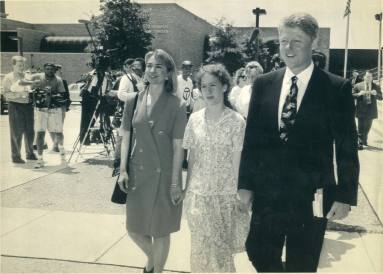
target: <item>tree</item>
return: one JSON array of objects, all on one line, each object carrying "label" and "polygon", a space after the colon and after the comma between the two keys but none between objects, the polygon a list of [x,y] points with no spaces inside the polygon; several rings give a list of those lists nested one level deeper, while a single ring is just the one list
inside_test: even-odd
[{"label": "tree", "polygon": [[100,9],[102,13],[98,16],[92,16],[90,25],[95,35],[97,45],[102,47],[104,52],[109,50],[110,64],[113,68],[121,67],[124,61],[129,58],[143,57],[150,48],[153,37],[148,31],[147,29],[149,18],[147,14],[143,12],[141,7],[138,3],[133,3],[129,0],[100,0],[101,5]]},{"label": "tree", "polygon": [[222,63],[227,69],[231,74],[239,68],[243,66],[244,62],[241,48],[237,41],[238,34],[230,23],[226,23],[224,19],[220,19],[216,25],[215,31],[210,35],[209,44],[209,49],[207,52],[208,58],[204,61],[207,63]]},{"label": "tree", "polygon": [[263,42],[262,37],[262,32],[259,32],[259,30],[254,30],[251,37],[243,37],[242,39],[241,46],[243,50],[242,52],[244,56],[244,60],[247,62],[252,61],[258,61],[262,66],[265,72],[269,72],[273,67],[272,61],[272,57],[278,52],[278,44],[275,44],[275,41]]}]

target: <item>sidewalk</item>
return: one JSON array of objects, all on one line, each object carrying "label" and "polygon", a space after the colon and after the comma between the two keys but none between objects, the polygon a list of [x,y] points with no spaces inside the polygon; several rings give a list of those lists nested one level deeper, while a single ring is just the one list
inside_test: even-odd
[{"label": "sidewalk", "polygon": [[[102,146],[90,146],[85,161],[64,166],[54,163],[58,155],[47,153],[46,158],[49,166],[41,171],[8,165],[2,153],[1,160],[1,199],[2,203],[1,214],[1,273],[35,272],[40,273],[106,273],[141,272],[145,262],[145,258],[141,251],[136,247],[126,234],[124,207],[110,203],[110,195],[115,180],[111,176],[110,160],[96,153],[102,150]],[[340,225],[329,225],[322,251],[318,272],[383,272],[383,230],[362,190],[359,194],[360,207],[352,213],[351,219],[345,221],[345,229]],[[165,270],[175,272],[189,272],[190,235],[186,221],[182,219],[181,230],[172,235],[171,248]],[[235,257],[237,272],[255,272],[244,252]],[[67,149],[75,135],[67,133],[66,138]],[[69,128],[74,132],[77,125],[68,123]],[[377,193],[374,203],[378,203],[381,193]],[[5,127],[1,123],[2,131]]]}]

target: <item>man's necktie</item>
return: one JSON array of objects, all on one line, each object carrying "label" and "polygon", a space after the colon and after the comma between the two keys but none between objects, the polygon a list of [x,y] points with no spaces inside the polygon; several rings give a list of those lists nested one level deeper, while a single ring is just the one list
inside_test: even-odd
[{"label": "man's necktie", "polygon": [[289,141],[288,140],[288,134],[290,130],[293,126],[295,122],[297,111],[297,99],[298,89],[297,82],[298,78],[294,75],[291,79],[291,84],[290,91],[286,98],[282,111],[280,125],[280,138],[285,142]]}]

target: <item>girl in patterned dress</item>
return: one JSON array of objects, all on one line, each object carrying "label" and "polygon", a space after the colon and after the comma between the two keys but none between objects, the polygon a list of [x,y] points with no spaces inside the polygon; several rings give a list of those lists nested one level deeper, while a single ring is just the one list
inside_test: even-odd
[{"label": "girl in patterned dress", "polygon": [[245,127],[245,122],[241,115],[231,109],[227,96],[230,86],[230,77],[224,66],[220,64],[213,64],[202,67],[197,76],[197,83],[207,107],[192,114],[186,128],[182,147],[189,150],[189,165],[186,186],[186,198],[185,202],[187,219],[191,233],[191,272],[235,272],[234,259],[234,254],[245,250],[244,245],[248,231],[250,219],[248,207],[239,201],[237,193],[237,180]]}]

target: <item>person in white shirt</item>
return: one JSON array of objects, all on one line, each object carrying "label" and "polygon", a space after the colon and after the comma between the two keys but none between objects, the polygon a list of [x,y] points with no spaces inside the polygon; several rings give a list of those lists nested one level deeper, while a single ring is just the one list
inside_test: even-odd
[{"label": "person in white shirt", "polygon": [[245,68],[241,67],[243,68],[240,68],[235,72],[233,81],[235,85],[231,90],[229,94],[228,99],[233,108],[236,109],[236,101],[239,95],[241,90],[247,83],[247,77],[245,72]]},{"label": "person in white shirt", "polygon": [[122,77],[120,81],[119,86],[117,93],[118,98],[122,101],[125,102],[127,98],[127,93],[134,92],[142,91],[144,85],[142,77],[145,69],[145,63],[143,59],[141,58],[136,58],[130,66],[126,66],[125,71],[125,75],[123,76]]},{"label": "person in white shirt", "polygon": [[[128,97],[127,94],[134,92],[140,92],[144,90],[144,82],[142,78],[145,68],[145,63],[144,59],[140,58],[132,59],[128,58],[124,63],[124,75],[120,79],[118,86],[118,90],[113,90],[109,92],[110,96],[117,96],[120,101],[117,107],[115,118],[113,124],[118,127],[120,126],[124,105]],[[114,165],[113,176],[119,173],[120,160],[121,150],[121,142],[122,138],[119,133],[119,131],[117,131],[116,143],[114,157]],[[121,115],[116,115],[118,111]]]},{"label": "person in white shirt", "polygon": [[193,83],[191,78],[192,72],[192,66],[193,68],[192,62],[187,60],[182,62],[181,69],[181,73],[177,78],[177,86],[178,84],[177,93],[177,97],[180,98],[181,102],[186,102],[187,112],[189,115],[191,111],[190,107],[191,101],[191,95],[193,88]]},{"label": "person in white shirt", "polygon": [[238,112],[246,119],[247,117],[252,90],[252,85],[255,79],[258,75],[263,74],[263,69],[261,65],[256,61],[252,61],[248,63],[247,63],[245,68],[245,72],[247,77],[247,85],[244,86],[241,90],[235,102],[235,107]]},{"label": "person in white shirt", "polygon": [[[176,92],[177,97],[181,100],[181,102],[185,104],[187,117],[189,118],[190,115],[192,111],[191,107],[192,103],[192,98],[191,100],[193,89],[193,83],[191,78],[192,72],[192,68],[193,66],[191,61],[186,60],[182,62],[181,69],[181,73],[177,78],[177,94]],[[183,169],[187,169],[187,150],[184,150],[184,152]]]}]

